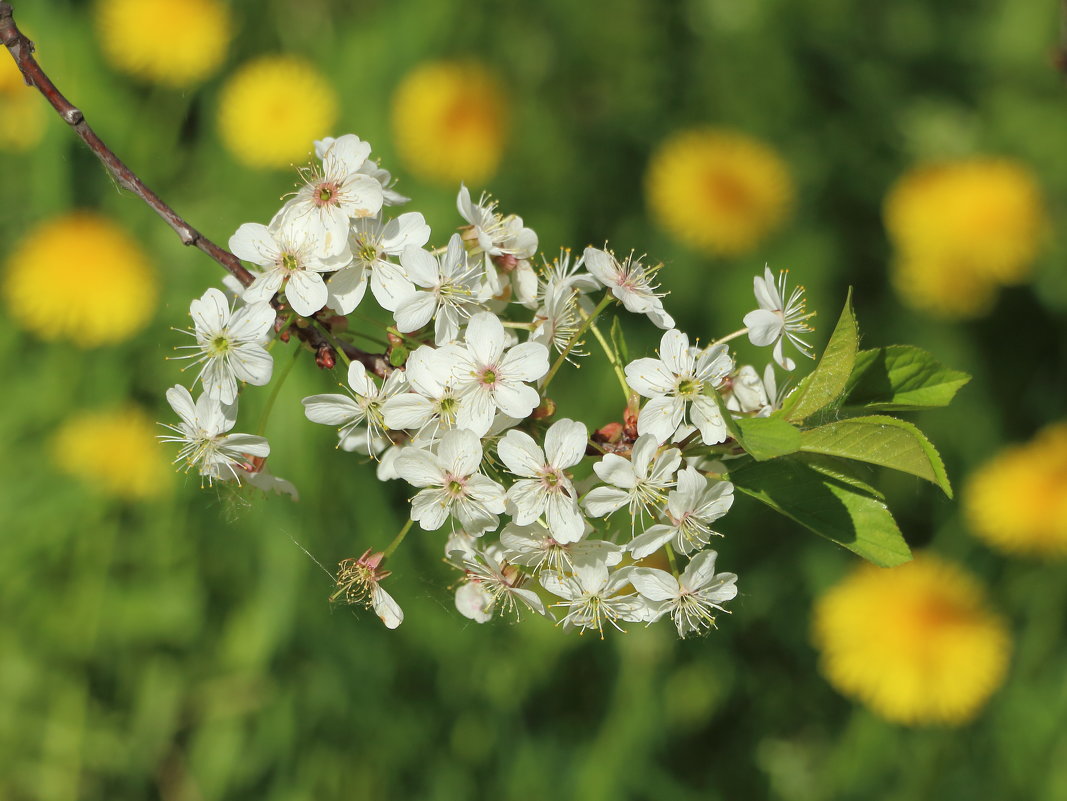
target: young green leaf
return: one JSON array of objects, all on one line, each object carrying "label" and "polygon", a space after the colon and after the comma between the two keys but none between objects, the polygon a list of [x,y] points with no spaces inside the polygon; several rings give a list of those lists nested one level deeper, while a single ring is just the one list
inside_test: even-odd
[{"label": "young green leaf", "polygon": [[836,403],[841,399],[855,363],[858,346],[858,330],[851,303],[851,292],[850,288],[842,313],[816,369],[801,381],[796,389],[785,399],[780,415],[790,422],[800,422]]},{"label": "young green leaf", "polygon": [[952,490],[942,461],[937,451],[921,431],[911,423],[888,416],[877,415],[851,418],[801,432],[801,451],[851,459],[887,467],[918,476],[940,487],[951,498]]},{"label": "young green leaf", "polygon": [[910,561],[910,550],[889,510],[883,502],[849,485],[822,474],[795,458],[788,456],[768,462],[748,462],[730,470],[729,478],[738,490],[762,502],[808,529],[835,542],[877,565],[889,567]]},{"label": "young green leaf", "polygon": [[740,418],[733,421],[740,434],[739,442],[746,452],[759,462],[796,452],[802,444],[801,431],[778,416],[768,418]]},{"label": "young green leaf", "polygon": [[970,380],[970,375],[946,367],[926,351],[912,346],[895,345],[859,352],[846,389],[845,407],[861,407],[864,411],[903,411],[945,406],[949,404],[959,389]]}]

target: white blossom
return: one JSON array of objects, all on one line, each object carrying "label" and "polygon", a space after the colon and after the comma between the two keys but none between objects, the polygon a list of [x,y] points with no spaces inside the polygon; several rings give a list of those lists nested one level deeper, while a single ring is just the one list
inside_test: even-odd
[{"label": "white blossom", "polygon": [[229,241],[229,249],[241,259],[258,265],[264,268],[241,296],[246,303],[268,301],[284,287],[287,303],[300,315],[307,316],[319,311],[327,301],[328,293],[321,273],[338,270],[352,260],[346,237],[340,249],[327,255],[322,254],[320,233],[313,231],[294,215],[285,213],[283,208],[267,226],[256,223],[243,223]]},{"label": "white blossom", "polygon": [[307,171],[304,175],[304,183],[286,205],[287,213],[310,233],[319,244],[323,255],[336,254],[347,248],[350,218],[375,216],[382,208],[384,197],[383,187],[378,180],[363,172],[371,150],[370,145],[351,133],[332,140],[322,151],[321,165]]},{"label": "white blossom", "polygon": [[725,344],[695,353],[690,350],[688,335],[676,329],[670,329],[662,334],[658,359],[646,357],[632,362],[625,367],[626,381],[633,390],[648,399],[638,417],[638,434],[652,434],[662,443],[670,438],[687,418],[700,431],[702,442],[708,445],[720,443],[729,437],[729,432],[712,392],[729,374],[734,366]]},{"label": "white blossom", "polygon": [[360,303],[369,284],[376,301],[386,310],[395,311],[399,303],[416,290],[407,278],[403,268],[389,257],[398,258],[406,247],[422,248],[430,238],[430,229],[419,212],[410,212],[384,223],[379,216],[356,219],[352,224],[349,245],[353,261],[332,276],[327,285],[330,307],[343,314],[351,313]]},{"label": "white blossom", "polygon": [[576,563],[601,561],[609,568],[621,562],[623,551],[619,546],[608,541],[583,539],[575,542],[562,543],[554,539],[548,528],[539,520],[528,525],[507,524],[501,532],[500,541],[507,559],[514,564],[530,568],[535,574],[545,567],[560,572],[571,572]]},{"label": "white blossom", "polygon": [[456,428],[457,415],[462,402],[455,390],[451,359],[442,358],[436,349],[429,346],[421,346],[409,355],[405,368],[408,386],[412,391],[391,397],[383,406],[384,422],[387,429],[414,431],[416,437],[433,442],[441,432]]},{"label": "white blossom", "polygon": [[653,568],[633,568],[630,580],[639,593],[653,604],[654,613],[653,620],[665,614],[669,614],[676,626],[679,636],[684,637],[691,633],[713,627],[715,622],[714,610],[726,611],[721,605],[737,596],[737,576],[732,573],[715,573],[716,551],[707,550],[695,555],[679,578],[665,571]]},{"label": "white blossom", "polygon": [[414,332],[435,319],[435,341],[438,346],[457,340],[462,322],[481,306],[478,300],[478,267],[470,265],[459,234],[454,234],[440,259],[421,248],[409,246],[402,251],[400,261],[409,281],[421,288],[402,298],[394,312],[398,330],[405,333]]},{"label": "white blossom", "polygon": [[551,605],[567,610],[561,622],[566,626],[575,626],[582,630],[593,629],[599,632],[602,639],[605,623],[623,632],[620,621],[638,622],[648,619],[649,608],[636,593],[619,594],[630,582],[630,574],[634,568],[621,568],[611,573],[603,562],[582,563],[575,564],[573,575],[568,575],[550,570],[543,571],[538,578],[545,589],[564,600]]},{"label": "white blossom", "polygon": [[656,291],[657,286],[652,283],[655,270],[644,266],[640,259],[631,254],[621,262],[609,251],[586,247],[583,258],[586,269],[621,302],[629,312],[646,315],[657,326],[662,329],[674,328],[674,319],[664,310],[661,299],[662,295]]},{"label": "white blossom", "polygon": [[584,509],[591,517],[601,517],[611,514],[623,506],[628,506],[631,518],[635,519],[642,511],[652,513],[666,502],[668,489],[674,486],[674,477],[682,460],[680,451],[675,447],[659,453],[660,445],[653,435],[643,435],[638,438],[633,446],[630,460],[610,452],[594,465],[595,474],[609,485],[596,487],[587,494],[583,502]]},{"label": "white blossom", "polygon": [[465,582],[456,591],[455,601],[457,609],[465,616],[480,623],[487,622],[497,610],[520,618],[522,607],[546,616],[547,611],[541,598],[532,590],[524,588],[528,578],[522,570],[508,563],[499,546],[491,546],[480,550],[475,548],[472,552],[457,552],[450,555],[459,560],[465,575]]},{"label": "white blossom", "polygon": [[263,344],[267,340],[276,318],[273,308],[267,302],[248,304],[234,310],[221,290],[210,288],[200,297],[190,303],[190,314],[193,320],[196,345],[181,347],[197,352],[184,358],[191,358],[202,365],[197,378],[201,381],[205,393],[225,404],[232,404],[237,396],[237,381],[243,381],[255,386],[268,384],[272,374],[273,360]]},{"label": "white blossom", "polygon": [[634,559],[642,559],[668,543],[684,554],[689,554],[706,546],[712,534],[719,534],[711,529],[710,524],[722,517],[729,511],[733,502],[733,484],[723,481],[712,482],[695,468],[688,467],[678,472],[676,487],[669,493],[665,515],[670,523],[653,525],[632,540],[627,547]]},{"label": "white blossom", "polygon": [[417,447],[405,447],[396,459],[395,468],[401,478],[416,487],[424,488],[413,498],[411,517],[425,530],[438,530],[450,515],[454,516],[470,535],[479,535],[498,526],[498,515],[505,510],[505,493],[503,487],[479,472],[482,455],[482,447],[478,436],[471,431],[460,429],[445,433],[438,442],[436,453]]},{"label": "white blossom", "polygon": [[528,525],[544,515],[553,539],[561,543],[577,542],[584,534],[585,522],[578,505],[575,489],[565,471],[580,462],[584,457],[589,434],[583,423],[561,418],[547,430],[543,450],[526,432],[511,430],[500,440],[497,451],[501,460],[512,474],[520,477],[507,491],[508,512],[519,525]]},{"label": "white blossom", "polygon": [[497,297],[504,293],[509,274],[516,300],[526,306],[535,307],[538,282],[530,260],[537,253],[538,237],[532,229],[524,227],[522,218],[516,215],[501,215],[496,210],[496,202],[484,194],[478,204],[474,203],[466,186],[462,184],[457,199],[457,210],[470,225],[467,238],[476,243],[475,252],[481,252],[485,257],[482,299]]},{"label": "white blossom", "polygon": [[559,353],[567,353],[568,360],[587,355],[575,338],[583,324],[582,309],[587,314],[592,312],[592,304],[584,297],[584,293],[599,288],[596,280],[587,273],[577,274],[570,272],[570,251],[565,251],[552,266],[546,265],[547,278],[538,291],[538,306],[533,321],[534,327],[529,340],[553,347]]},{"label": "white blossom", "polygon": [[761,378],[753,366],[743,365],[731,379],[729,392],[724,395],[727,408],[732,411],[744,413],[754,413],[759,417],[769,416],[780,404],[775,373],[773,363],[768,363]]},{"label": "white blossom", "polygon": [[[410,201],[408,197],[402,195],[392,188],[396,182],[389,170],[382,167],[379,162],[373,159],[367,158],[358,170],[359,173],[372,177],[381,185],[383,193],[383,206],[390,206],[401,205]],[[315,140],[315,156],[321,160],[336,140],[332,137],[324,137],[324,140]]]},{"label": "white blossom", "polygon": [[795,369],[795,362],[783,354],[783,342],[786,338],[796,347],[798,351],[809,358],[813,357],[811,347],[800,335],[811,332],[813,328],[806,322],[816,313],[807,311],[803,287],[795,287],[785,302],[788,271],[780,271],[777,286],[769,266],[765,268],[764,276],[755,276],[754,281],[754,292],[759,308],[746,314],[744,320],[750,341],[757,346],[774,345],[773,360],[787,372]]},{"label": "white blossom", "polygon": [[343,598],[346,603],[371,608],[388,629],[396,629],[403,622],[404,616],[402,609],[388,592],[381,586],[381,582],[390,575],[389,571],[379,568],[384,559],[384,552],[373,553],[368,548],[359,559],[345,559],[340,563],[336,580],[337,591],[331,597],[331,602]]},{"label": "white blossom", "polygon": [[454,344],[440,348],[436,357],[446,361],[453,377],[455,389],[462,401],[456,413],[456,424],[483,436],[489,431],[498,410],[511,418],[523,419],[529,416],[540,401],[537,390],[527,384],[544,376],[549,370],[548,349],[540,343],[526,342],[507,348],[509,339],[499,319],[490,312],[482,312],[471,317],[465,333],[463,345]]},{"label": "white blossom", "polygon": [[166,391],[167,400],[180,419],[179,425],[166,425],[176,436],[160,436],[161,441],[180,443],[181,448],[175,462],[185,462],[186,470],[195,468],[210,482],[219,479],[232,478],[239,481],[238,469],[244,467],[251,459],[268,457],[270,451],[269,444],[263,437],[229,432],[236,423],[236,406],[225,406],[205,393],[194,402],[188,390],[184,386],[176,385]]},{"label": "white blossom", "polygon": [[306,417],[312,422],[339,427],[339,437],[343,440],[361,424],[366,423],[371,436],[382,436],[384,430],[383,407],[390,398],[404,391],[407,380],[403,371],[394,369],[379,387],[361,362],[352,362],[348,369],[348,395],[334,394],[325,394],[310,396],[303,399]]}]

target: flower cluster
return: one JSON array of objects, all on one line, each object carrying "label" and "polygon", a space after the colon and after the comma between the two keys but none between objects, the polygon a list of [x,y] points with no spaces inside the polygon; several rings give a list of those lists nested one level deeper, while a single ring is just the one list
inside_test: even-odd
[{"label": "flower cluster", "polygon": [[[320,328],[345,362],[356,352],[346,317],[365,304],[377,306],[358,318],[392,317],[381,325],[392,346],[378,361],[355,358],[347,364],[347,393],[311,395],[302,401],[308,421],[337,428],[339,448],[374,458],[380,481],[401,481],[410,488],[408,522],[390,546],[341,563],[334,600],[367,605],[392,628],[404,619],[399,606],[379,585],[390,573],[381,566],[413,526],[438,535],[447,560],[461,573],[454,599],[460,613],[481,623],[500,615],[540,614],[582,632],[670,618],[681,636],[707,631],[737,592],[737,575],[716,571],[715,528],[733,504],[733,490],[717,461],[741,453],[731,434],[732,418],[766,416],[776,407],[775,366],[769,365],[762,378],[751,365],[737,365],[727,342],[746,333],[753,345],[773,347],[773,362],[786,371],[796,366],[783,350],[788,343],[810,357],[802,288],[787,294],[784,273],[776,281],[769,269],[755,279],[757,308],[744,317],[746,327],[704,345],[676,327],[655,281],[660,267],[632,254],[619,258],[605,246],[538,260],[537,233],[484,194],[476,203],[464,185],[457,196],[461,226],[433,248],[431,230],[420,212],[387,213],[408,200],[394,191],[390,174],[370,159],[370,146],[352,134],[314,143],[318,163],[301,173],[302,184],[268,224],[242,224],[229,242],[234,254],[258,268],[234,307],[217,288],[191,303],[195,343],[188,346],[203,391],[198,401],[181,385],[167,393],[182,422],[173,428],[182,461],[212,482],[261,476],[269,448],[263,437],[231,433],[240,383],[263,386],[273,378],[268,338],[296,322]],[[586,335],[600,344],[624,391],[624,421],[595,427],[557,412],[549,387],[565,365],[586,355]],[[609,310],[635,315],[662,330],[657,355],[628,360],[614,335],[609,339],[598,327]]]}]

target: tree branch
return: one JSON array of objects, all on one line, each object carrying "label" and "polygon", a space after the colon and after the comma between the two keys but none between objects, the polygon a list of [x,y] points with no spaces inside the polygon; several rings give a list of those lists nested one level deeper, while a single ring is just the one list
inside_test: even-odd
[{"label": "tree branch", "polygon": [[[254,276],[235,255],[211,241],[194,228],[155,193],[105,144],[85,120],[83,113],[60,92],[34,57],[34,44],[19,29],[14,21],[13,8],[8,2],[0,2],[0,40],[10,53],[28,85],[36,88],[99,160],[119,186],[137,196],[167,223],[186,246],[194,246],[218,263],[246,287],[253,282]],[[324,357],[323,353],[333,353],[334,348],[314,326],[295,328],[294,333],[317,353],[320,366],[333,366],[332,359]],[[367,353],[346,344],[345,350],[350,359],[358,360],[378,375],[386,376],[391,369],[384,355]],[[276,298],[272,305],[278,310],[280,306]]]}]

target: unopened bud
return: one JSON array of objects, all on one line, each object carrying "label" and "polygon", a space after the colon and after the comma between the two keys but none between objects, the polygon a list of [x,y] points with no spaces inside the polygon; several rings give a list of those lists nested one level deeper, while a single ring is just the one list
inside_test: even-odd
[{"label": "unopened bud", "polygon": [[531,414],[531,419],[540,420],[550,418],[555,414],[558,405],[550,398],[547,397],[542,399],[539,405],[535,408]]},{"label": "unopened bud", "polygon": [[326,344],[321,344],[318,348],[316,355],[316,364],[322,369],[331,369],[335,367],[336,363],[336,354],[332,347]]}]

